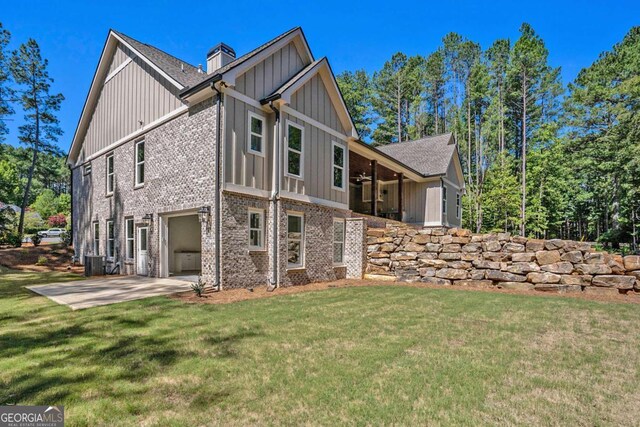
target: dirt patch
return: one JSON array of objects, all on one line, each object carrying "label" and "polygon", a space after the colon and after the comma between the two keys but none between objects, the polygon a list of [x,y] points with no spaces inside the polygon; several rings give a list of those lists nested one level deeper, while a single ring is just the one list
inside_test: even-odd
[{"label": "dirt patch", "polygon": [[214,292],[208,287],[202,297],[197,297],[192,291],[175,294],[170,297],[189,303],[214,304],[224,304],[248,300],[294,294],[305,292],[320,291],[328,289],[369,286],[402,286],[416,288],[441,289],[445,288],[475,292],[489,292],[507,294],[519,294],[550,298],[574,298],[586,300],[605,302],[640,304],[640,294],[633,293],[614,295],[607,295],[575,293],[562,294],[536,291],[509,290],[492,287],[475,288],[471,287],[454,285],[446,286],[421,283],[416,283],[381,281],[363,280],[342,280],[331,282],[314,283],[300,286],[281,287],[272,292],[268,292],[266,286],[258,286],[252,289],[231,289]]},{"label": "dirt patch", "polygon": [[[78,265],[72,266],[73,249],[61,244],[56,244],[35,246],[31,244],[24,244],[19,248],[8,248],[0,249],[0,266],[15,270],[40,272],[53,271],[67,271],[77,273],[83,273],[83,267]],[[43,263],[37,263],[41,258],[47,261]]]}]

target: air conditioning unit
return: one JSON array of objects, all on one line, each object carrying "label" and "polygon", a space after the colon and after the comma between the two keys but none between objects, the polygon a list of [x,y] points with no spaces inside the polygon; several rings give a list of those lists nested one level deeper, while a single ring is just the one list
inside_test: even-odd
[{"label": "air conditioning unit", "polygon": [[84,273],[86,277],[95,276],[101,276],[105,274],[105,258],[102,256],[88,256],[88,255],[84,257],[84,263],[85,271]]}]

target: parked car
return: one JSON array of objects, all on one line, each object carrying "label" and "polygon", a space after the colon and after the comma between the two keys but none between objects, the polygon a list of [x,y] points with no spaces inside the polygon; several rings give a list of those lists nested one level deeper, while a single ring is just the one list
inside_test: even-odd
[{"label": "parked car", "polygon": [[62,236],[65,232],[65,230],[61,228],[53,228],[43,231],[39,231],[38,234],[39,236],[47,238],[50,237],[58,237]]}]

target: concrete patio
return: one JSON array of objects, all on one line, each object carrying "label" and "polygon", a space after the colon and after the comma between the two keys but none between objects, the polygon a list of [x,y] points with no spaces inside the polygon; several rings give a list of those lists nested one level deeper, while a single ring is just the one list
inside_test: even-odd
[{"label": "concrete patio", "polygon": [[115,277],[95,277],[80,281],[29,286],[25,287],[58,303],[69,306],[73,310],[88,308],[157,296],[166,295],[189,290],[191,283],[197,281],[197,276],[181,276],[166,278],[154,278],[138,276],[119,276]]}]

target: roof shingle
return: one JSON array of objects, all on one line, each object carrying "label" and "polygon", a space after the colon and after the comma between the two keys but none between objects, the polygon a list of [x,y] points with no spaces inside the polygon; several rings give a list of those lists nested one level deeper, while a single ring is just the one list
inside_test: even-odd
[{"label": "roof shingle", "polygon": [[394,158],[426,176],[444,175],[455,152],[456,146],[453,140],[451,132],[450,133],[427,137],[417,140],[391,144],[375,147],[380,151]]}]

